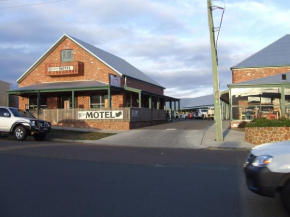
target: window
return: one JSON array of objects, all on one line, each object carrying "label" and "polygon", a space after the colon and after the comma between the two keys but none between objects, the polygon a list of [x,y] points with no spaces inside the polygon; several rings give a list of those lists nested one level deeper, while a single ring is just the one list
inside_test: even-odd
[{"label": "window", "polygon": [[[37,109],[38,104],[37,99],[37,95],[29,95],[29,109]],[[40,99],[40,108],[43,109],[47,108],[47,95],[41,94]]]},{"label": "window", "polygon": [[61,61],[64,62],[72,62],[73,60],[72,50],[62,50],[61,53]]},{"label": "window", "polygon": [[90,107],[93,108],[104,108],[108,107],[108,95],[107,95],[104,93],[92,93],[90,99]]},{"label": "window", "polygon": [[235,120],[250,120],[256,118],[268,118],[271,116],[278,118],[281,117],[281,88],[275,87],[253,87],[249,88],[235,88],[231,89],[232,105],[232,118]]},{"label": "window", "polygon": [[29,109],[37,109],[37,95],[30,95],[29,98]]},{"label": "window", "polygon": [[4,115],[4,113],[8,113],[10,115],[9,111],[8,110],[4,108],[0,108],[0,117],[8,117]]}]

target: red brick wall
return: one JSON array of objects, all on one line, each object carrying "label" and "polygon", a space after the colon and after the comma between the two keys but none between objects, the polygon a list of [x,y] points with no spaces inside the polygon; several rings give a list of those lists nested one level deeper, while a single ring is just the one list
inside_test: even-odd
[{"label": "red brick wall", "polygon": [[143,127],[155,125],[167,123],[167,120],[156,120],[156,121],[136,122],[131,123],[127,121],[128,122],[105,122],[107,121],[102,122],[84,121],[75,121],[61,122],[57,124],[53,124],[53,125],[58,126],[68,127],[77,128],[90,128],[108,130],[127,130],[141,128]]},{"label": "red brick wall", "polygon": [[108,130],[130,130],[130,123],[128,122],[101,122],[83,121],[79,121],[75,120],[77,121],[62,122],[57,124],[53,124],[53,125],[66,127],[79,128],[90,128]]},{"label": "red brick wall", "polygon": [[164,89],[160,87],[159,87],[149,84],[136,80],[129,78],[127,78],[127,86],[130,87],[139,89],[153,93],[160,95],[163,95],[164,93]]},{"label": "red brick wall", "polygon": [[29,100],[27,96],[20,96],[18,97],[19,105],[19,109],[21,110],[25,110],[25,108],[26,110],[25,105],[28,105]]},{"label": "red brick wall", "polygon": [[282,74],[290,71],[290,66],[288,67],[272,67],[258,68],[232,69],[232,84],[251,80],[256,79],[267,77],[279,74]]},{"label": "red brick wall", "polygon": [[47,97],[47,108],[50,109],[57,109],[58,107],[59,100],[57,95],[53,93],[51,94]]},{"label": "red brick wall", "polygon": [[90,96],[89,92],[75,92],[76,99],[77,103],[76,108],[90,108]]},{"label": "red brick wall", "polygon": [[112,100],[112,108],[116,108],[125,107],[125,92],[112,92],[112,96],[111,94]]},{"label": "red brick wall", "polygon": [[[65,40],[61,42],[59,46],[52,50],[48,56],[34,69],[19,83],[19,87],[20,87],[46,82],[55,82],[67,81],[90,80],[96,80],[104,82],[109,84],[109,74],[119,75],[118,74],[101,62],[94,57],[69,39],[65,39]],[[73,61],[78,61],[84,63],[84,73],[79,75],[61,76],[45,76],[46,68],[46,64],[51,63],[61,64],[61,50],[65,49],[73,49]]]}]

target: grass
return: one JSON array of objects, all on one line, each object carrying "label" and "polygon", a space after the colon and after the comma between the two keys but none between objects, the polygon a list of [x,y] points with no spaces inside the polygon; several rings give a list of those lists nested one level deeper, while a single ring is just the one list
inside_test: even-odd
[{"label": "grass", "polygon": [[[59,139],[79,140],[96,140],[104,138],[109,136],[116,135],[113,133],[108,133],[90,132],[76,131],[52,129],[50,133],[47,134],[46,139],[46,140]],[[7,139],[14,139],[12,134],[4,133],[0,136],[0,138]],[[32,136],[28,136],[26,140],[34,140]]]},{"label": "grass", "polygon": [[96,140],[104,138],[109,136],[116,135],[112,133],[108,133],[90,132],[76,131],[64,130],[60,130],[52,129],[50,133],[48,134],[47,135],[47,139],[52,139],[56,138],[61,139],[80,140]]}]

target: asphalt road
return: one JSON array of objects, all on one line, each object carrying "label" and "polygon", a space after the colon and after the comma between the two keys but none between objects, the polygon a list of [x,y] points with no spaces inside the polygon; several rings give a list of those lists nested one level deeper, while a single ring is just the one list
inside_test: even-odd
[{"label": "asphalt road", "polygon": [[266,198],[253,194],[246,188],[242,166],[248,152],[240,150],[199,150],[177,149],[137,148],[108,147],[92,145],[26,141],[22,142],[10,141],[0,138],[0,217],[78,217],[82,216],[103,217],[181,217],[204,216],[209,217],[216,216],[255,217],[259,216],[268,217],[284,217],[288,216],[281,204],[278,196],[274,198]]}]

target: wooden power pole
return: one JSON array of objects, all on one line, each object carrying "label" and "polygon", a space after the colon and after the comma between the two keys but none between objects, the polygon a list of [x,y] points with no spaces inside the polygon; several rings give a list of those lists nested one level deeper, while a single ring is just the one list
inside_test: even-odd
[{"label": "wooden power pole", "polygon": [[220,101],[219,80],[217,62],[217,52],[215,40],[215,35],[213,23],[212,10],[212,4],[211,0],[207,0],[208,18],[209,27],[210,39],[211,49],[212,63],[213,83],[214,106],[214,116],[216,131],[216,141],[223,141],[223,137],[221,115]]}]

